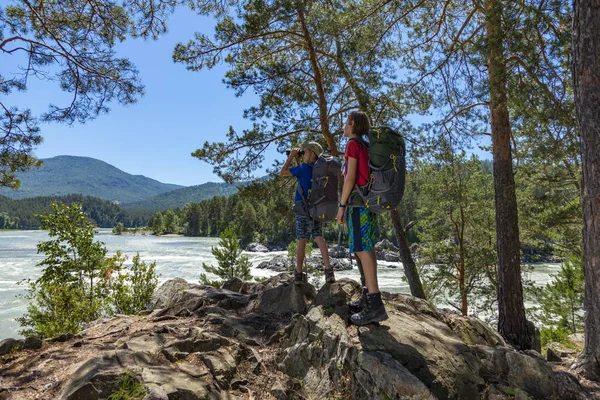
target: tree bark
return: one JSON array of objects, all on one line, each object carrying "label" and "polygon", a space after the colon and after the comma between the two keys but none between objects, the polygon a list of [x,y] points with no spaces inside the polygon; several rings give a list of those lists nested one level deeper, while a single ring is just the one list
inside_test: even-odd
[{"label": "tree bark", "polygon": [[600,106],[600,0],[575,0],[573,21],[573,64],[572,68],[577,118],[580,131],[583,179],[582,202],[583,230],[583,257],[585,284],[584,316],[585,328],[585,336],[584,349],[574,367],[590,379],[598,380],[600,376],[600,223]]},{"label": "tree bark", "polygon": [[406,233],[402,225],[398,209],[396,207],[390,214],[395,233],[397,239],[400,257],[403,265],[405,275],[407,279],[412,295],[419,298],[426,299],[425,293],[415,264],[409,246]]},{"label": "tree bark", "polygon": [[503,49],[502,17],[503,9],[501,0],[485,0],[487,45],[489,88],[490,94],[489,105],[490,109],[496,217],[498,270],[498,300],[499,314],[498,329],[500,334],[510,343],[523,350],[534,348],[534,340],[528,329],[524,308],[520,261],[520,248],[518,224],[518,215],[511,150],[511,133],[507,99],[507,79],[506,61]]}]

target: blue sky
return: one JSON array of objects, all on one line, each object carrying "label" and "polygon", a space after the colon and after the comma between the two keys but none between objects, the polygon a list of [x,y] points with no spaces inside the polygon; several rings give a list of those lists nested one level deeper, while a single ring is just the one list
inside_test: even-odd
[{"label": "blue sky", "polygon": [[[40,127],[44,142],[36,149],[35,154],[38,158],[48,158],[61,155],[88,156],[105,161],[128,173],[146,176],[163,182],[188,186],[213,181],[222,181],[212,171],[212,166],[192,157],[191,153],[202,146],[204,142],[222,140],[231,124],[238,131],[252,126],[250,122],[242,118],[243,110],[257,102],[257,96],[250,92],[239,98],[221,82],[227,69],[223,64],[210,70],[188,71],[183,64],[175,64],[172,60],[172,53],[176,43],[188,41],[198,31],[212,36],[214,25],[212,20],[199,16],[185,8],[179,10],[168,20],[169,32],[156,41],[137,39],[131,39],[118,45],[118,55],[129,58],[138,68],[146,93],[136,104],[124,107],[116,103],[112,105],[110,112],[82,125],[44,124]],[[57,85],[47,82],[31,81],[26,93],[11,94],[9,104],[31,108],[35,115],[45,111],[50,102],[65,106],[71,97],[59,89]],[[262,176],[265,167],[271,166],[274,157],[282,157],[274,149],[268,152],[262,171],[258,171],[255,175]],[[16,68],[18,58],[14,58],[8,68]],[[480,157],[490,158],[476,150]]]},{"label": "blue sky", "polygon": [[[221,81],[227,68],[223,66],[197,72],[188,71],[183,64],[175,64],[172,60],[172,53],[176,42],[187,42],[196,30],[205,33],[212,33],[213,25],[211,20],[198,16],[187,10],[179,10],[169,19],[169,33],[156,41],[129,40],[119,45],[118,53],[130,59],[138,68],[147,93],[134,105],[125,107],[116,103],[112,105],[110,112],[82,125],[46,124],[41,125],[44,141],[34,153],[38,158],[47,158],[59,155],[69,155],[93,157],[107,162],[128,173],[144,175],[163,182],[188,186],[221,179],[212,173],[213,167],[189,155],[206,141],[215,141],[223,137],[231,125],[240,130],[250,126],[250,122],[242,119],[242,112],[258,98],[251,92],[238,99]],[[57,86],[49,83],[32,82],[27,92],[10,96],[10,103],[28,107],[36,114],[45,110],[50,101],[58,102],[60,98],[70,99]],[[272,162],[266,161],[265,168]]]}]

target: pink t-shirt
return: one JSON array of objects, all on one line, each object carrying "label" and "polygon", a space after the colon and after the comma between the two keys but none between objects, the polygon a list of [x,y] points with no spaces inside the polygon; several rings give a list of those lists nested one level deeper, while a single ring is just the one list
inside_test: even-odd
[{"label": "pink t-shirt", "polygon": [[354,158],[358,160],[357,183],[359,187],[365,186],[369,180],[369,157],[367,148],[356,140],[350,140],[347,145],[344,157],[346,162],[346,167],[344,171],[344,177],[347,172],[347,166],[348,158]]}]

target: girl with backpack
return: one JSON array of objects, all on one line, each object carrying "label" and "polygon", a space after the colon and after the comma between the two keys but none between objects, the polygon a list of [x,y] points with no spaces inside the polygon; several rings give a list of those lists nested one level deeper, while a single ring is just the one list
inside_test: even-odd
[{"label": "girl with backpack", "polygon": [[348,202],[356,185],[359,189],[368,184],[370,170],[368,148],[363,136],[367,136],[370,128],[370,120],[368,115],[363,112],[356,111],[349,114],[344,127],[344,137],[349,138],[345,153],[344,174],[344,182],[337,217],[337,223],[344,224],[347,212],[348,229],[350,241],[350,252],[355,254],[362,265],[362,270],[366,287],[363,288],[360,300],[349,304],[351,312],[354,311],[350,318],[351,322],[357,325],[363,325],[388,319],[378,286],[377,275],[377,261],[374,249],[376,237],[376,215],[364,206],[351,207]]}]

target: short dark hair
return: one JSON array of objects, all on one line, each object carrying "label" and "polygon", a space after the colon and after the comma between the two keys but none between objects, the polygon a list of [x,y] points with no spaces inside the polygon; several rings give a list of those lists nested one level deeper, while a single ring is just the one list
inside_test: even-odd
[{"label": "short dark hair", "polygon": [[370,120],[369,116],[365,112],[359,111],[351,111],[348,116],[348,121],[353,123],[353,133],[360,136],[367,135],[370,129]]}]

